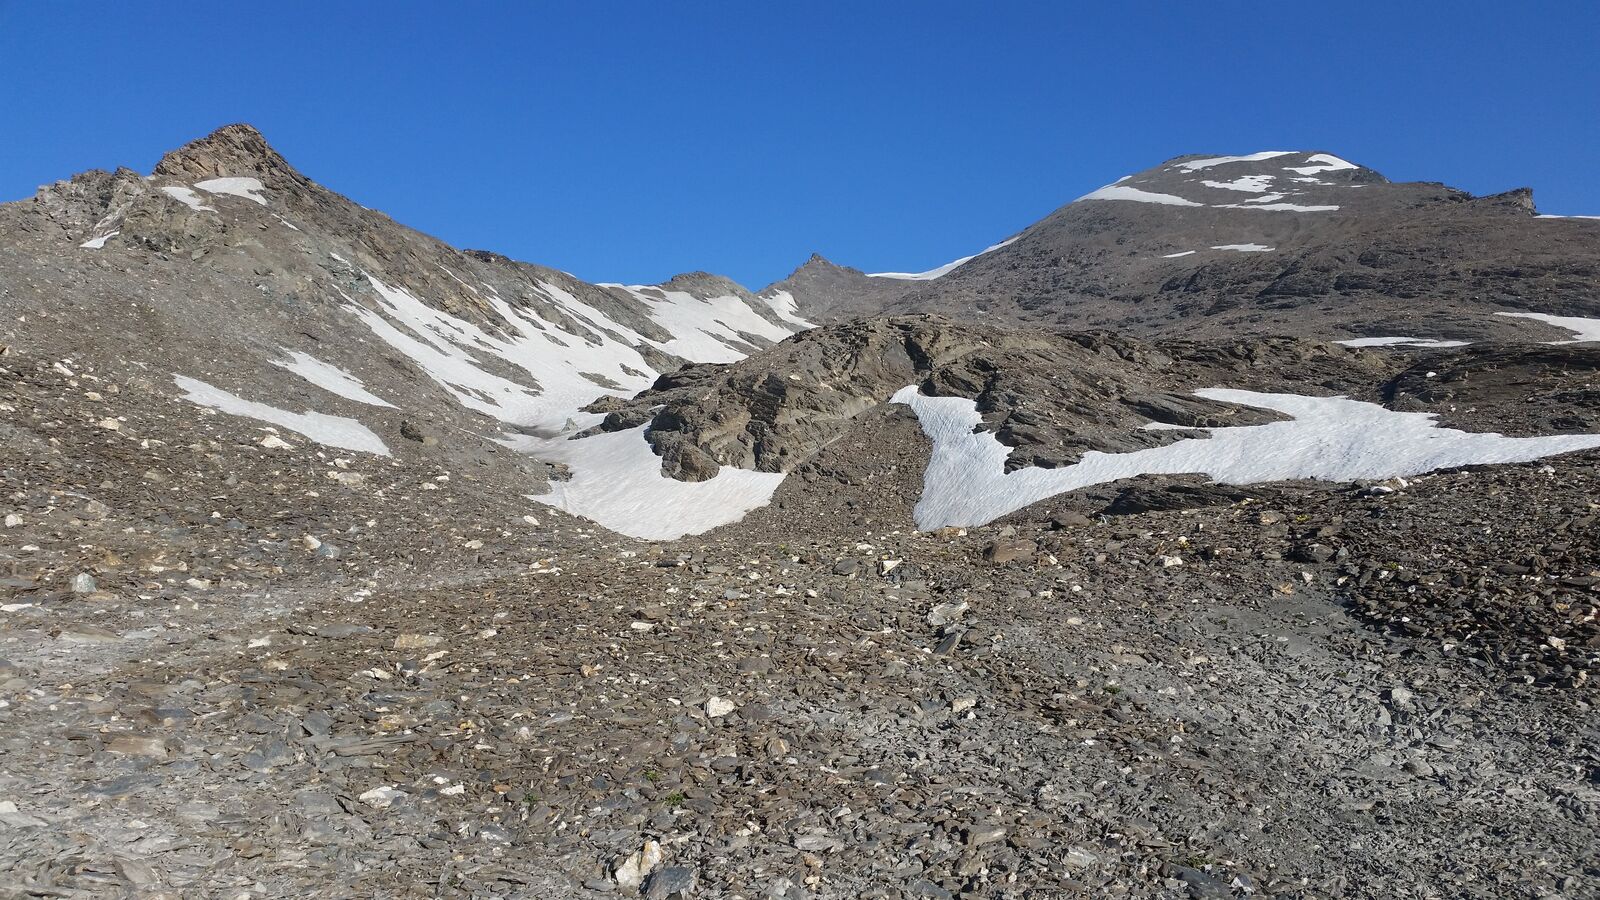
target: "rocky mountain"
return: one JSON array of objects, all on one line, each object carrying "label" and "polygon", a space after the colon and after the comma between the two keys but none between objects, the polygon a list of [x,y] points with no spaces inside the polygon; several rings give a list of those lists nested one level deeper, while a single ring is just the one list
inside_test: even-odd
[{"label": "rocky mountain", "polygon": [[1078,328],[1112,328],[1143,335],[1281,334],[1324,340],[1397,337],[1455,340],[1558,340],[1572,333],[1536,320],[1540,317],[1600,317],[1600,220],[1539,216],[1526,188],[1481,198],[1435,183],[1391,183],[1376,171],[1321,152],[1265,152],[1239,156],[1181,156],[1087,194],[1001,244],[931,278],[871,276],[814,259],[768,291],[788,291],[806,316],[825,322],[861,314],[931,312],[1002,324],[1047,324]]},{"label": "rocky mountain", "polygon": [[1183,158],[1109,185],[983,253],[927,272],[869,274],[814,259],[759,294],[705,272],[650,285],[597,284],[487,251],[455,249],[311,182],[247,126],[230,126],[165,156],[151,174],[90,171],[0,211],[0,897],[919,898],[1587,897],[1598,882],[1593,697],[1600,657],[1600,331],[1594,297],[1595,222],[1537,218],[1525,193],[1474,199],[1438,185],[1399,185],[1324,153]]}]

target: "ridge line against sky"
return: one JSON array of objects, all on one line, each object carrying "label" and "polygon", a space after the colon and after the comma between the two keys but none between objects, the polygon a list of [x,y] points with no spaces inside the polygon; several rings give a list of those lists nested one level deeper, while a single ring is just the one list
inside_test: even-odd
[{"label": "ridge line against sky", "polygon": [[264,9],[139,0],[113,5],[0,1],[0,73],[14,89],[1,94],[0,196],[9,202],[82,170],[125,165],[148,173],[160,155],[232,121],[251,122],[297,169],[330,188],[456,246],[486,248],[593,280],[649,284],[692,269],[721,273],[755,289],[786,275],[813,252],[866,271],[923,271],[977,251],[1115,178],[1185,153],[1246,153],[1267,148],[1325,150],[1401,180],[1441,181],[1480,195],[1531,185],[1542,213],[1600,214],[1592,148],[1600,145],[1600,68],[1591,61],[1600,5],[1562,1],[1514,8],[1487,2],[1382,4],[1353,0],[1338,7],[1273,9],[1222,0],[1197,9],[1150,2],[1101,7],[1023,2],[992,10],[964,3],[813,3],[797,9],[729,3],[460,4],[283,2]]}]

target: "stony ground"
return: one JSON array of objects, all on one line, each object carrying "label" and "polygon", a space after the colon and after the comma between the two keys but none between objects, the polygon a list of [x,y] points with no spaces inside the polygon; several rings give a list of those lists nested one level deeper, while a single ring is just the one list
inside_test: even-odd
[{"label": "stony ground", "polygon": [[641,545],[553,514],[536,527],[498,508],[454,536],[393,493],[393,505],[352,488],[347,515],[395,520],[335,530],[286,465],[277,490],[237,491],[223,516],[206,469],[173,473],[196,507],[192,522],[160,520],[146,485],[62,490],[85,479],[43,449],[4,470],[11,518],[0,616],[0,892],[7,896],[317,897],[1594,897],[1600,740],[1590,678],[1596,637],[1595,455],[1438,475],[1404,485],[1264,485],[1244,498],[1149,486],[1129,500],[1122,485],[967,532],[915,533],[904,501],[920,479],[916,423],[887,409],[784,486],[776,504],[734,527],[680,543]]}]

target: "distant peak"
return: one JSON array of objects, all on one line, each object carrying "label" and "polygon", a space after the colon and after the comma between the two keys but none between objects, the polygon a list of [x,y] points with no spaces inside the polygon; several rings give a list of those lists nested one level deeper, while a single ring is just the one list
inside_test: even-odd
[{"label": "distant peak", "polygon": [[237,123],[218,128],[206,137],[191,142],[165,155],[154,169],[154,174],[193,181],[201,178],[254,175],[268,181],[277,176],[287,176],[298,181],[299,175],[268,143],[258,130],[249,124]]}]

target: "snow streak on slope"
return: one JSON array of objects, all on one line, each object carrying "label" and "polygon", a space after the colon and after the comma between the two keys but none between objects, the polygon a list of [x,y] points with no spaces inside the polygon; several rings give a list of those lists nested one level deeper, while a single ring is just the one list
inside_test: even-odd
[{"label": "snow streak on slope", "polygon": [[1445,348],[1465,346],[1469,343],[1465,341],[1397,336],[1386,336],[1384,337],[1367,337],[1339,340],[1334,343],[1355,348],[1392,346],[1401,346],[1421,348]]},{"label": "snow streak on slope", "polygon": [[316,386],[350,400],[370,405],[394,408],[392,404],[370,393],[359,379],[345,371],[304,352],[286,350],[289,361],[273,361],[274,365],[292,372]]},{"label": "snow streak on slope", "polygon": [[1204,204],[1166,193],[1151,192],[1128,186],[1117,184],[1111,184],[1078,198],[1077,202],[1089,200],[1130,201],[1192,207],[1204,206]]},{"label": "snow streak on slope", "polygon": [[934,446],[914,516],[919,529],[981,525],[1050,496],[1090,485],[1147,474],[1205,474],[1220,482],[1237,484],[1296,479],[1339,481],[1413,475],[1440,468],[1473,464],[1523,462],[1558,453],[1600,447],[1600,434],[1513,438],[1492,433],[1476,434],[1438,427],[1431,414],[1395,412],[1373,404],[1339,398],[1322,398],[1221,389],[1196,391],[1203,398],[1275,410],[1294,416],[1291,421],[1209,429],[1209,439],[1186,439],[1167,446],[1120,454],[1090,451],[1075,465],[1053,469],[1027,468],[1007,473],[1003,467],[1010,450],[987,431],[977,430],[982,418],[970,398],[922,396],[914,384],[897,392],[891,400],[911,407]]},{"label": "snow streak on slope", "polygon": [[[637,351],[592,326],[579,325],[582,336],[564,331],[529,310],[513,307],[491,292],[484,298],[509,327],[505,333],[491,333],[473,323],[428,306],[403,289],[390,286],[370,275],[366,276],[380,299],[378,312],[351,302],[349,308],[381,339],[413,361],[464,406],[505,421],[552,434],[588,420],[578,409],[602,395],[630,395],[650,386],[653,371]],[[592,321],[610,321],[600,313],[574,300],[569,300]],[[530,376],[525,383],[498,373],[519,373]],[[571,298],[564,292],[551,292],[548,285],[541,285],[553,298]],[[585,376],[591,373],[609,384]]]},{"label": "snow streak on slope", "polygon": [[627,286],[615,285],[645,304],[652,319],[673,335],[673,339],[664,343],[648,341],[665,352],[696,362],[734,363],[748,355],[745,348],[756,349],[761,345],[751,342],[747,335],[773,342],[781,341],[793,332],[777,325],[762,316],[738,297],[733,295],[704,298],[685,292],[640,285]]},{"label": "snow streak on slope", "polygon": [[682,482],[662,475],[660,461],[645,438],[646,424],[636,428],[569,441],[557,440],[523,445],[540,458],[567,463],[574,473],[569,481],[552,481],[547,495],[530,495],[530,499],[594,521],[611,530],[643,540],[671,540],[737,521],[754,509],[766,505],[785,476],[781,473],[764,473],[723,466],[715,477],[701,482]]},{"label": "snow streak on slope", "polygon": [[798,315],[798,303],[791,293],[787,291],[777,291],[770,295],[760,297],[773,311],[779,318],[796,326],[800,329],[804,330],[816,327],[815,323],[806,320]]},{"label": "snow streak on slope", "polygon": [[947,274],[962,265],[978,257],[1007,246],[1017,240],[1015,236],[990,246],[975,254],[955,260],[933,269],[919,273],[868,273],[868,277],[885,278],[905,280],[932,280]]},{"label": "snow streak on slope", "polygon": [[386,456],[391,452],[378,435],[357,420],[315,412],[295,413],[265,404],[246,400],[203,381],[175,374],[174,383],[186,393],[184,398],[198,405],[232,415],[252,418],[288,429],[326,446]]},{"label": "snow streak on slope", "polygon": [[1292,154],[1296,151],[1263,151],[1241,156],[1226,156],[1200,159],[1181,162],[1175,165],[1191,172],[1231,163],[1248,162],[1256,162]]}]

